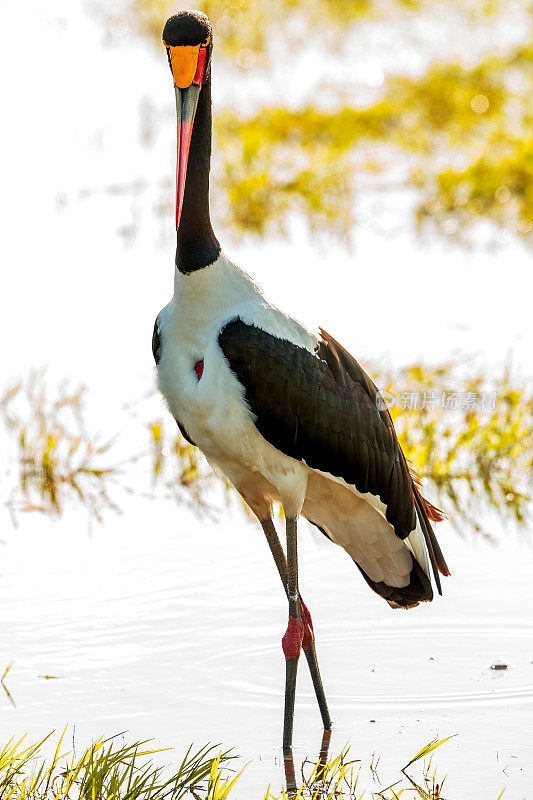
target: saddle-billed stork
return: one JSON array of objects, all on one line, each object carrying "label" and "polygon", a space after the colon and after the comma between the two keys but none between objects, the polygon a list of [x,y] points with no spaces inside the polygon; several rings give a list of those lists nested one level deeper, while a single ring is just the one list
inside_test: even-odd
[{"label": "saddle-billed stork", "polygon": [[[355,359],[328,333],[314,334],[267,302],[250,277],[225,256],[211,226],[209,206],[209,182],[212,126],[211,83],[212,28],[207,17],[199,11],[178,12],[167,20],[162,35],[175,85],[177,120],[176,264],[173,299],[157,316],[152,339],[158,385],[184,438],[201,449],[210,464],[229,479],[257,517],[265,533],[288,599],[288,626],[282,641],[286,670],[283,743],[289,787],[295,788],[291,752],[297,665],[302,648],[307,659],[325,731],[323,744],[328,742],[331,722],[317,662],[312,620],[298,590],[297,521],[301,515],[348,553],[371,588],[395,608],[410,608],[433,597],[431,574],[441,594],[439,574],[450,574],[430,523],[442,519],[440,512],[424,499],[402,452],[391,419],[377,389]],[[286,514],[286,556],[273,526],[272,505],[280,501]]]}]

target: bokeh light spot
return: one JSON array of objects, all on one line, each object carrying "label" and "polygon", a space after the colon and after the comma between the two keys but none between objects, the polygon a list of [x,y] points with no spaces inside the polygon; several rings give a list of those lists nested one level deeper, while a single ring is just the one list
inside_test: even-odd
[{"label": "bokeh light spot", "polygon": [[108,32],[113,36],[119,38],[123,37],[128,33],[129,27],[128,22],[124,16],[114,16],[109,18],[107,25]]},{"label": "bokeh light spot", "polygon": [[239,51],[236,56],[236,61],[239,67],[243,69],[250,69],[255,63],[255,54],[252,50],[244,48]]},{"label": "bokeh light spot", "polygon": [[500,186],[495,193],[495,199],[497,203],[503,204],[507,203],[511,197],[511,192],[507,186]]},{"label": "bokeh light spot", "polygon": [[224,14],[218,19],[216,24],[217,32],[222,36],[231,36],[235,31],[236,27],[236,23],[234,19],[229,14]]},{"label": "bokeh light spot", "polygon": [[489,101],[487,97],[481,94],[478,94],[472,98],[471,103],[471,107],[474,112],[478,114],[484,113],[488,110],[489,106]]},{"label": "bokeh light spot", "polygon": [[452,235],[457,233],[459,229],[459,224],[457,220],[452,218],[446,219],[443,225],[444,229],[447,234]]}]

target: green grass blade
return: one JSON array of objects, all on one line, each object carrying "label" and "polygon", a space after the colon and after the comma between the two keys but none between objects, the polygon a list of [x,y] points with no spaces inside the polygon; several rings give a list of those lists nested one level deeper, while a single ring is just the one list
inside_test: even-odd
[{"label": "green grass blade", "polygon": [[458,734],[454,734],[443,739],[444,740],[439,740],[436,738],[426,745],[414,756],[411,759],[402,769],[402,773],[411,765],[422,758],[423,758],[436,749],[452,738]]}]

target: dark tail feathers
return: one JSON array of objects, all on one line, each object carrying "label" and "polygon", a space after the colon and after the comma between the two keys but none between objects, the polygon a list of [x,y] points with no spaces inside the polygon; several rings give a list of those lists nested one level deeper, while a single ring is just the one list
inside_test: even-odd
[{"label": "dark tail feathers", "polygon": [[[368,585],[379,595],[385,599],[394,608],[399,607],[408,609],[416,606],[421,602],[430,602],[433,598],[433,589],[429,578],[413,556],[413,568],[410,574],[410,581],[408,585],[400,588],[392,587],[385,583],[374,581],[368,576],[357,562],[353,559]],[[331,541],[333,541],[325,528],[316,523],[309,520],[325,536]],[[441,562],[438,569],[447,568],[437,543],[438,552]],[[436,541],[430,525],[428,525],[429,530],[433,536],[434,541]]]},{"label": "dark tail feathers", "polygon": [[390,586],[383,582],[378,582],[374,581],[368,576],[357,562],[354,561],[368,584],[375,592],[386,600],[392,607],[411,608],[417,606],[419,602],[430,601],[433,599],[433,592],[430,580],[413,556],[413,568],[410,575],[410,581],[407,586],[399,588]]}]

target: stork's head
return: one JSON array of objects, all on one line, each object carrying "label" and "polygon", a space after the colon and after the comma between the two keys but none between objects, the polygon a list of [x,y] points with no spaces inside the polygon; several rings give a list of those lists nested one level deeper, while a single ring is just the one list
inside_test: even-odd
[{"label": "stork's head", "polygon": [[200,11],[182,11],[170,17],[165,24],[162,36],[174,82],[178,120],[177,194],[176,213],[176,227],[178,229],[182,210],[189,151],[196,111],[201,90],[209,74],[212,45],[212,36],[211,27],[208,17]]}]

